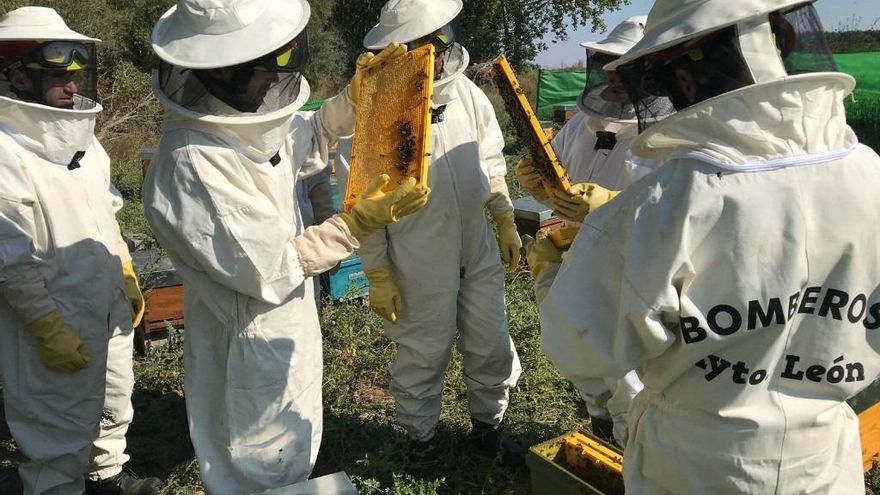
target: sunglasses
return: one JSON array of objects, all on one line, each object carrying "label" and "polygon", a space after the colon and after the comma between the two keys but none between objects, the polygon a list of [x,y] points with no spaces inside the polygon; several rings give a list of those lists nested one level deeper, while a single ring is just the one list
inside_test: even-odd
[{"label": "sunglasses", "polygon": [[301,72],[304,70],[309,57],[308,39],[304,30],[303,33],[276,50],[254,61],[252,65],[255,70],[260,70],[270,72]]},{"label": "sunglasses", "polygon": [[73,71],[79,70],[92,66],[91,48],[88,44],[66,41],[54,41],[41,44],[39,48],[24,58],[24,66],[28,68]]}]

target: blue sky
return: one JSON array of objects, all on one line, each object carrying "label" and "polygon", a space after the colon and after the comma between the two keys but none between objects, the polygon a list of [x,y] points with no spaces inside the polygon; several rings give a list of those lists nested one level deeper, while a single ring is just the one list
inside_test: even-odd
[{"label": "blue sky", "polygon": [[[815,4],[825,29],[831,31],[840,30],[845,27],[851,27],[855,24],[854,19],[861,19],[860,25],[854,26],[865,30],[873,25],[876,29],[880,29],[880,2],[876,0],[819,0]],[[583,27],[576,31],[569,33],[568,40],[552,43],[548,40],[549,49],[539,54],[536,59],[537,63],[543,67],[554,68],[564,65],[571,65],[584,58],[585,54],[584,49],[579,46],[579,42],[596,41],[604,38],[603,33],[594,33],[587,27]],[[627,18],[637,15],[647,15],[653,4],[653,0],[631,0],[629,5],[625,6],[620,10],[606,14],[604,19],[609,30]]]}]

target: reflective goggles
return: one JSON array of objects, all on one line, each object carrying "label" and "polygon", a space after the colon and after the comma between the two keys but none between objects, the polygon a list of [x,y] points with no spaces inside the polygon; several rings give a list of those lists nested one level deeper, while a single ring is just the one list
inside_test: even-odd
[{"label": "reflective goggles", "polygon": [[455,42],[455,29],[451,23],[444,26],[437,31],[431,34],[410,42],[406,43],[408,50],[411,50],[430,43],[434,45],[436,53],[442,53],[451,47]]},{"label": "reflective goggles", "polygon": [[22,61],[26,68],[50,70],[60,70],[75,71],[91,67],[94,52],[93,46],[84,43],[67,41],[53,41],[40,44],[39,48],[24,57]]},{"label": "reflective goggles", "polygon": [[271,72],[303,72],[309,57],[308,39],[305,30],[300,35],[276,50],[250,63],[254,70],[259,70]]}]

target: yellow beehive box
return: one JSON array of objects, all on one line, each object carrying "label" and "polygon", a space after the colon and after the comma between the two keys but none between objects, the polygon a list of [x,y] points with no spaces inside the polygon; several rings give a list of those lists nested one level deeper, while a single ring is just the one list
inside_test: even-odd
[{"label": "yellow beehive box", "polygon": [[588,433],[574,432],[547,441],[531,447],[526,460],[530,471],[532,483],[532,493],[562,495],[624,495],[624,488],[622,474],[622,451]]},{"label": "yellow beehive box", "polygon": [[557,157],[546,134],[541,126],[504,54],[494,60],[494,78],[500,94],[515,126],[519,139],[525,146],[532,158],[534,166],[542,177],[543,186],[548,195],[552,195],[553,189],[570,190],[570,181],[567,173]]},{"label": "yellow beehive box", "polygon": [[385,190],[391,190],[408,177],[415,177],[419,183],[426,184],[429,160],[429,135],[431,123],[431,100],[433,88],[434,46],[430,44],[408,52],[403,56],[368,69],[362,80],[356,114],[354,138],[352,142],[351,163],[344,202],[344,209],[349,212],[360,194],[375,177],[381,174],[387,174],[392,178]]}]

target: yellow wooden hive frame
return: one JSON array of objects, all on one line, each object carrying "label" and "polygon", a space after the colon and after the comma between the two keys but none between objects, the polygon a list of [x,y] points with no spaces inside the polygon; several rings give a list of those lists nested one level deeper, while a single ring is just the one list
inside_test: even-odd
[{"label": "yellow wooden hive frame", "polygon": [[349,212],[360,194],[373,179],[383,173],[392,177],[384,191],[392,190],[407,177],[415,177],[420,184],[426,184],[430,154],[431,99],[433,94],[434,46],[430,44],[410,51],[405,55],[388,61],[368,70],[362,80],[356,113],[354,138],[352,144],[351,163],[344,201],[344,209]]},{"label": "yellow wooden hive frame", "polygon": [[566,461],[569,466],[577,466],[586,463],[591,463],[615,474],[622,475],[622,466],[623,458],[621,454],[617,452],[581,433],[577,432],[565,437],[565,445]]},{"label": "yellow wooden hive frame", "polygon": [[501,54],[494,61],[494,78],[507,110],[513,120],[519,139],[526,147],[532,158],[533,164],[543,178],[543,186],[548,195],[552,195],[553,190],[558,189],[569,191],[571,185],[566,171],[560,162],[524,93],[510,65],[505,56]]}]

